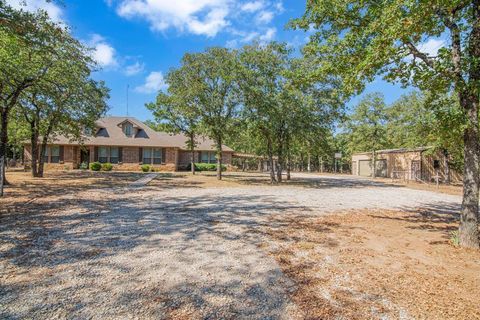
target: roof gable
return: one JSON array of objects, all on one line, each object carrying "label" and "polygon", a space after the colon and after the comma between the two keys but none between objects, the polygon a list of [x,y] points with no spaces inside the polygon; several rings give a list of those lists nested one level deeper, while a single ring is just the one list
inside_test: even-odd
[{"label": "roof gable", "polygon": [[[165,132],[159,132],[155,131],[142,122],[132,117],[121,117],[113,116],[102,118],[96,121],[96,125],[99,129],[96,134],[98,135],[85,137],[84,145],[107,146],[121,146],[144,147],[172,147],[184,150],[188,150],[186,143],[188,139],[185,135],[181,134],[172,135]],[[197,145],[195,149],[201,151],[215,151],[214,143],[211,139],[202,136],[197,138]],[[128,122],[130,123],[139,130],[131,137],[126,136],[122,129],[122,124]],[[54,142],[58,144],[78,144],[77,142],[71,141],[67,138],[62,136],[57,136]],[[227,146],[223,146],[224,151],[231,152],[234,151]],[[102,130],[105,134],[98,134]]]}]

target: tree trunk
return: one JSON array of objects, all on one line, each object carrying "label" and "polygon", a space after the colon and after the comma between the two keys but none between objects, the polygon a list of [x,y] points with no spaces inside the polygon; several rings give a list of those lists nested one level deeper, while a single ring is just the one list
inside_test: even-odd
[{"label": "tree trunk", "polygon": [[449,185],[451,181],[450,176],[449,158],[448,150],[444,149],[443,151],[444,157],[445,176],[445,184]]},{"label": "tree trunk", "polygon": [[312,172],[311,167],[311,156],[309,152],[307,155],[307,170],[310,174],[311,170]]},{"label": "tree trunk", "polygon": [[284,163],[283,152],[281,145],[280,144],[278,153],[277,170],[276,174],[277,178],[277,182],[280,183],[282,182],[282,175],[284,167]]},{"label": "tree trunk", "polygon": [[192,134],[190,134],[190,143],[191,161],[191,171],[192,175],[195,175],[195,136]]},{"label": "tree trunk", "polygon": [[274,183],[278,182],[276,181],[275,172],[275,164],[273,159],[273,155],[271,154],[269,154],[268,159],[269,157],[269,161],[270,171],[269,169],[270,175],[270,183],[274,184]]},{"label": "tree trunk", "polygon": [[5,164],[5,159],[3,155],[1,156],[0,157],[0,197],[3,196],[4,192],[5,172],[5,167],[4,162]]},{"label": "tree trunk", "polygon": [[38,166],[37,177],[43,178],[44,176],[44,169],[45,159],[44,154],[46,153],[47,145],[47,141],[45,141],[46,139],[44,138],[41,145],[39,161],[38,162]]},{"label": "tree trunk", "polygon": [[279,158],[277,162],[277,169],[276,174],[277,178],[277,182],[280,183],[282,182],[283,164],[283,159],[279,157]]},{"label": "tree trunk", "polygon": [[479,102],[477,97],[472,99],[464,99],[463,107],[466,109],[468,118],[470,122],[470,126],[464,130],[464,160],[463,185],[463,198],[459,229],[459,242],[462,247],[480,248],[479,230],[478,220],[479,222],[479,196],[480,174],[480,148],[479,144],[480,138],[478,114],[479,110]]},{"label": "tree trunk", "polygon": [[218,180],[221,180],[222,178],[222,142],[221,138],[217,138],[217,148],[216,154],[217,162],[216,175]]},{"label": "tree trunk", "polygon": [[38,169],[37,165],[39,158],[38,141],[38,135],[34,135],[36,134],[34,133],[32,134],[31,135],[31,168],[32,176],[34,177],[38,177]]},{"label": "tree trunk", "polygon": [[286,177],[287,181],[291,180],[291,160],[290,155],[288,152],[287,159],[287,163],[286,167],[287,175]]},{"label": "tree trunk", "polygon": [[267,145],[268,159],[270,167],[270,182],[271,184],[276,183],[275,172],[275,167],[274,169],[275,164],[274,164],[272,147],[270,139],[267,140]]},{"label": "tree trunk", "polygon": [[5,171],[6,151],[8,140],[8,114],[10,108],[6,107],[2,107],[0,115],[1,119],[0,128],[0,161],[2,162],[1,167],[1,173],[0,192],[0,196],[3,196],[3,190],[5,185],[9,185],[6,179]]},{"label": "tree trunk", "polygon": [[290,143],[290,139],[287,139],[286,148],[286,170],[287,174],[286,179],[287,181],[291,180],[291,156]]}]

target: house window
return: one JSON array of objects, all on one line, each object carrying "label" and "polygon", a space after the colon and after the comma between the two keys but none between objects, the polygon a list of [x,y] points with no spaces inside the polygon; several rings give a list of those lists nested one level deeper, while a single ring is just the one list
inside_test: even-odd
[{"label": "house window", "polygon": [[129,137],[132,136],[133,129],[133,125],[129,123],[126,123],[124,126],[124,131],[125,135]]},{"label": "house window", "polygon": [[59,163],[60,161],[60,147],[58,146],[52,146],[50,149],[50,162],[53,163]]},{"label": "house window", "polygon": [[201,162],[204,163],[216,163],[216,159],[215,152],[201,152]]},{"label": "house window", "polygon": [[144,148],[143,151],[143,163],[146,164],[151,164],[152,162],[152,149],[148,148]]},{"label": "house window", "polygon": [[117,164],[119,161],[119,148],[117,147],[111,147],[110,150],[110,163],[112,163]]},{"label": "house window", "polygon": [[162,149],[153,149],[153,164],[161,164],[162,162]]},{"label": "house window", "polygon": [[98,150],[98,161],[101,163],[107,163],[108,161],[108,148],[106,147],[99,147]]},{"label": "house window", "polygon": [[44,163],[48,163],[49,161],[49,155],[48,157],[49,151],[49,146],[46,146],[43,156],[43,159]]}]

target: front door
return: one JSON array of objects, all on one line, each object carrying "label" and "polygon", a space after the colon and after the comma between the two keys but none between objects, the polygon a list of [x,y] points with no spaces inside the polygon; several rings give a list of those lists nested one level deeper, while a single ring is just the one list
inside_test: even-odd
[{"label": "front door", "polygon": [[87,150],[83,150],[82,148],[80,155],[80,163],[86,163],[88,167],[90,156],[90,152],[87,148]]}]

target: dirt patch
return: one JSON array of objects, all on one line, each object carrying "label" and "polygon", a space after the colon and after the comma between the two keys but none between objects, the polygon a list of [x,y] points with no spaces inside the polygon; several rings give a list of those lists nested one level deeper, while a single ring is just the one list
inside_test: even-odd
[{"label": "dirt patch", "polygon": [[273,241],[269,249],[285,273],[298,285],[291,297],[309,319],[379,319],[383,317],[406,319],[411,317],[425,319],[480,319],[480,308],[477,303],[480,292],[480,252],[461,249],[453,246],[450,241],[451,232],[456,229],[456,217],[445,213],[425,212],[367,211],[313,218],[299,217],[287,220],[277,229],[270,228],[266,231]]}]

